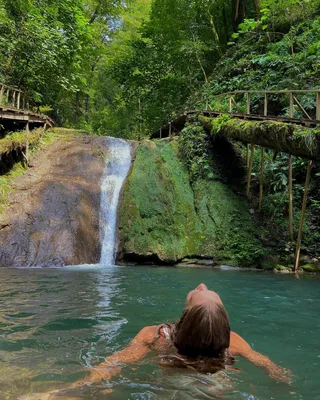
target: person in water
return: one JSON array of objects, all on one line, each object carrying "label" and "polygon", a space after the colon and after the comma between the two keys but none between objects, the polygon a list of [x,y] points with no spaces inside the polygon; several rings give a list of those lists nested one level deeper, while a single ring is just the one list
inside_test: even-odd
[{"label": "person in water", "polygon": [[[143,328],[124,349],[106,358],[104,362],[93,368],[88,376],[72,385],[73,388],[100,381],[109,379],[121,371],[121,364],[127,364],[136,362],[146,356],[150,350],[156,350],[160,356],[159,365],[177,367],[190,368],[196,371],[214,373],[221,370],[230,368],[235,361],[234,356],[242,356],[256,365],[264,369],[270,377],[278,381],[290,383],[290,371],[278,366],[267,357],[253,350],[243,338],[230,330],[228,315],[219,295],[215,292],[208,289],[206,285],[202,283],[197,287],[188,293],[184,310],[180,319],[175,323],[169,323],[156,326],[148,326]],[[52,395],[60,392],[51,392]]]},{"label": "person in water", "polygon": [[234,356],[242,356],[256,365],[264,369],[270,377],[278,381],[289,383],[289,371],[277,365],[267,357],[253,350],[247,342],[236,333],[231,331],[227,312],[220,297],[216,292],[210,290],[202,283],[193,290],[188,293],[184,310],[180,319],[175,323],[163,324],[159,326],[145,326],[124,349],[106,358],[105,362],[94,368],[85,380],[87,382],[95,382],[109,379],[122,370],[118,363],[134,363],[141,359],[151,350],[156,350],[160,355],[160,365],[191,368],[201,372],[215,372],[227,368],[235,362]]}]

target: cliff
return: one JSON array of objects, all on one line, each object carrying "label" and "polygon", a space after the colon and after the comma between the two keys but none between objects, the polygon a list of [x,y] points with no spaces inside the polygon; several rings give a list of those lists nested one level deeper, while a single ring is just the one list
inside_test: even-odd
[{"label": "cliff", "polygon": [[263,255],[261,245],[250,217],[246,201],[234,193],[228,185],[217,178],[212,180],[201,179],[192,184],[187,170],[179,155],[179,147],[176,140],[163,139],[159,141],[143,141],[137,149],[135,161],[127,181],[119,209],[118,224],[119,247],[118,260],[125,261],[176,263],[187,258],[211,260],[212,264],[225,264],[246,267],[259,266]]},{"label": "cliff", "polygon": [[59,140],[46,148],[32,160],[32,168],[14,181],[14,189],[10,192],[9,201],[1,217],[0,232],[0,266],[10,267],[39,266],[59,266],[99,262],[100,253],[99,226],[100,198],[100,180],[105,166],[104,155],[106,148],[104,138],[68,137]]}]

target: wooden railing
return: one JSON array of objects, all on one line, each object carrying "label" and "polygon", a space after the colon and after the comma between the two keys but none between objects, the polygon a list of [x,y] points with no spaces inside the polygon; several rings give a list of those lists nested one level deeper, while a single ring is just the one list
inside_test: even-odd
[{"label": "wooden railing", "polygon": [[0,107],[4,107],[11,108],[19,110],[29,110],[30,106],[28,97],[25,92],[17,88],[0,83]]},{"label": "wooden railing", "polygon": [[[320,89],[314,89],[312,90],[238,90],[224,93],[213,96],[214,101],[210,104],[207,100],[205,110],[189,110],[181,111],[180,115],[173,118],[159,128],[151,137],[163,137],[170,136],[180,129],[185,121],[185,117],[191,114],[201,113],[216,116],[226,113],[238,118],[257,120],[271,120],[299,124],[307,126],[316,126],[320,125]],[[282,95],[287,96],[288,106],[286,115],[275,115],[270,112],[270,103],[281,103],[283,106],[283,100],[278,97]],[[313,100],[309,101],[308,112],[298,97],[302,95],[308,95],[313,96]],[[258,112],[253,112],[253,102],[256,109],[258,108]],[[256,98],[252,102],[254,95],[261,98]]]},{"label": "wooden railing", "polygon": [[[300,119],[295,117],[296,106],[303,117],[302,118],[318,124],[320,123],[320,89],[315,89],[313,90],[255,90],[238,90],[221,94],[214,96],[217,101],[217,106],[214,110],[207,102],[207,108],[213,111],[234,113],[235,109],[238,114],[248,115],[252,116],[254,115],[272,118],[273,119],[279,118],[279,116],[272,115],[269,111],[269,100],[271,96],[277,96],[284,95],[288,96],[288,108],[289,112],[287,118],[290,119]],[[313,116],[302,105],[298,98],[299,95],[314,95],[314,107],[311,108],[315,111]],[[253,95],[257,95],[263,97],[263,113],[252,113],[252,104],[251,100]],[[227,98],[228,109],[223,109],[223,100]]]},{"label": "wooden railing", "polygon": [[[216,99],[215,103],[206,102],[206,110],[196,110],[184,111],[180,116],[170,120],[157,131],[151,137],[155,138],[170,137],[181,130],[185,124],[189,115],[198,114],[215,117],[225,113],[237,118],[256,120],[271,120],[317,127],[320,125],[320,89],[312,90],[239,90],[216,95],[212,98]],[[306,178],[296,249],[294,272],[297,272],[299,265],[302,236],[302,232],[306,210],[308,191],[313,161],[309,160],[306,174]],[[292,155],[289,154],[288,162],[289,224],[289,238],[293,242],[293,219],[292,172]],[[273,103],[284,105],[283,100],[276,97],[285,95],[288,99],[286,115],[271,115],[269,106],[271,96]],[[249,143],[247,146],[247,164],[248,170],[247,189],[246,193],[249,197],[251,181],[255,144],[251,142],[251,153],[249,158]],[[259,194],[259,210],[261,210],[263,194],[264,160],[264,148],[261,147],[260,185]],[[301,95],[313,96],[313,100],[309,101],[308,112],[299,99]],[[259,112],[252,112],[253,106],[252,97],[257,96],[254,103],[255,109]]]}]

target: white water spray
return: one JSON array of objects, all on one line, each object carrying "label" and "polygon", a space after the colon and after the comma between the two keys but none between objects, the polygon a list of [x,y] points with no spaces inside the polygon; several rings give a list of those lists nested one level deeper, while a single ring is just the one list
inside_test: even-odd
[{"label": "white water spray", "polygon": [[108,156],[102,181],[101,196],[101,206],[100,229],[102,248],[100,263],[104,265],[114,265],[115,259],[115,248],[117,212],[120,191],[129,171],[131,164],[131,145],[124,140],[115,138],[107,138]]}]

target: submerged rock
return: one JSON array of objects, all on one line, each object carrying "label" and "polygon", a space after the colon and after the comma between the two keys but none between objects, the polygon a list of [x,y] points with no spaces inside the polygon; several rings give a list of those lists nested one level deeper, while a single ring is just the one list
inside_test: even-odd
[{"label": "submerged rock", "polygon": [[6,267],[43,266],[59,266],[98,262],[100,255],[99,224],[100,200],[101,191],[100,186],[100,180],[103,173],[105,163],[103,154],[106,150],[104,138],[74,138],[66,140],[60,140],[47,148],[33,160],[34,167],[27,172],[15,182],[15,188],[11,193],[9,198],[10,202],[2,219],[0,234],[0,266]]},{"label": "submerged rock", "polygon": [[220,270],[225,271],[239,270],[241,268],[225,265],[220,265],[219,268]]},{"label": "submerged rock", "polygon": [[194,185],[190,183],[188,171],[179,157],[178,144],[175,140],[164,140],[156,142],[145,141],[138,147],[134,164],[126,183],[122,200],[119,207],[118,222],[119,247],[118,260],[128,261],[164,263],[177,263],[186,258],[193,259],[212,259],[212,265],[226,264],[233,266],[259,266],[263,253],[261,245],[249,214],[246,201],[237,195],[224,183],[218,180],[198,180]]}]

